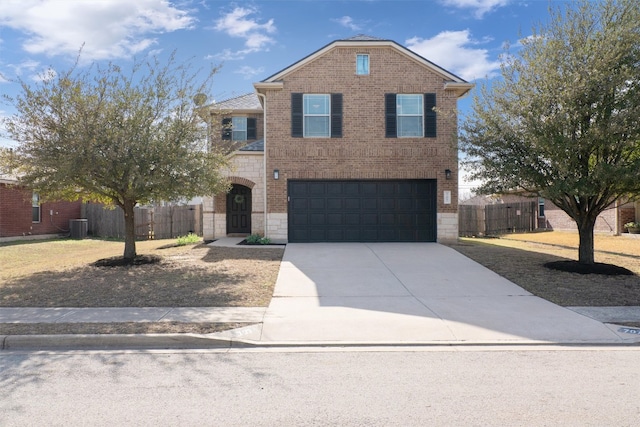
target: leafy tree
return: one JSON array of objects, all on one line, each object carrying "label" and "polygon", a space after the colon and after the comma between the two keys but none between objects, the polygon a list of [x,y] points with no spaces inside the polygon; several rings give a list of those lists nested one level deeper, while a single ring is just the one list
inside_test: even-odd
[{"label": "leafy tree", "polygon": [[62,74],[50,70],[41,81],[32,86],[21,80],[21,91],[17,97],[5,97],[18,112],[4,120],[8,133],[18,144],[8,161],[20,177],[20,181],[46,199],[91,200],[118,206],[123,210],[125,219],[125,239],[124,258],[130,260],[136,257],[134,206],[154,201],[186,198],[225,191],[228,185],[220,172],[227,162],[223,153],[207,149],[206,127],[198,113],[216,68],[211,69],[204,78],[199,78],[199,70],[194,72],[190,63],[176,63],[175,52],[164,65],[156,57],[147,61],[136,61],[128,72],[112,62],[102,66],[95,64],[82,70],[77,65]]},{"label": "leafy tree", "polygon": [[640,3],[636,0],[617,0],[595,1],[583,0],[579,2],[566,2],[565,7],[550,10],[550,23],[536,27],[532,36],[523,40],[521,49],[514,56],[507,52],[501,70],[502,79],[484,87],[474,98],[471,113],[462,125],[461,149],[466,155],[473,177],[483,182],[479,190],[487,194],[517,191],[547,198],[569,215],[576,222],[580,238],[579,263],[594,264],[593,230],[597,216],[616,201],[640,192]]}]

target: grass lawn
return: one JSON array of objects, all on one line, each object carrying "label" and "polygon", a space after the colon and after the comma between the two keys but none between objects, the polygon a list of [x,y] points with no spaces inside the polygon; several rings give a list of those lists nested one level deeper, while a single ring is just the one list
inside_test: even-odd
[{"label": "grass lawn", "polygon": [[624,267],[634,272],[636,276],[609,276],[592,274],[584,275],[551,270],[542,266],[547,262],[566,260],[578,260],[578,237],[576,233],[562,232],[543,232],[545,233],[512,234],[496,239],[481,239],[465,238],[450,246],[534,294],[562,306],[625,306],[640,305],[640,240],[627,236],[595,235],[595,261]]},{"label": "grass lawn", "polygon": [[[60,240],[0,243],[0,307],[166,307],[267,306],[270,302],[284,248],[235,248],[209,247],[201,244],[174,247],[176,240],[141,241],[136,244],[138,254],[162,256],[161,263],[126,267],[96,267],[91,264],[100,259],[123,255],[124,243],[94,239],[74,240]],[[125,324],[109,325],[90,324],[22,325],[0,324],[0,334],[37,333],[99,333],[182,332],[213,332],[232,325],[194,325],[163,322],[158,324]]]}]

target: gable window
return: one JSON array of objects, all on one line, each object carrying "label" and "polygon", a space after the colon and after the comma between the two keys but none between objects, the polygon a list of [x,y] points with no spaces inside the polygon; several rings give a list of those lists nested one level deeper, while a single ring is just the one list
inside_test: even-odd
[{"label": "gable window", "polygon": [[436,137],[436,114],[435,109],[436,103],[436,97],[434,93],[427,93],[425,94],[385,94],[385,125],[386,131],[385,136],[390,138],[413,137]]},{"label": "gable window", "polygon": [[291,98],[292,136],[309,138],[318,137],[325,137],[338,138],[342,137],[342,94],[310,94],[292,93]]},{"label": "gable window", "polygon": [[256,118],[239,117],[223,118],[222,125],[222,140],[243,141],[252,140],[256,139]]},{"label": "gable window", "polygon": [[41,220],[41,214],[40,201],[39,194],[35,193],[33,193],[32,198],[32,222],[35,223],[39,223]]},{"label": "gable window", "polygon": [[369,55],[367,54],[357,54],[356,57],[356,74],[359,75],[368,75],[369,73]]}]

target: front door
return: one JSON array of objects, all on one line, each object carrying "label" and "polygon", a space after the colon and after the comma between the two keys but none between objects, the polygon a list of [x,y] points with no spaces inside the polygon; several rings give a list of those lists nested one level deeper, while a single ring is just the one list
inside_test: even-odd
[{"label": "front door", "polygon": [[251,234],[251,189],[241,185],[233,184],[231,191],[227,195],[227,234]]}]

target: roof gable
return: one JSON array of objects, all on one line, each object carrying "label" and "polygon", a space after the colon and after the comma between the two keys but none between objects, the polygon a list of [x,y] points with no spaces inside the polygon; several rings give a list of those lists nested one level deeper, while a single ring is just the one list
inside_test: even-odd
[{"label": "roof gable", "polygon": [[406,56],[423,66],[442,76],[446,80],[457,85],[469,85],[469,89],[473,86],[463,79],[450,72],[392,40],[387,40],[361,34],[353,37],[334,41],[284,69],[261,81],[260,84],[278,83],[284,76],[291,73],[333,49],[339,47],[389,47],[396,50]]}]

